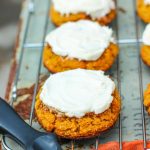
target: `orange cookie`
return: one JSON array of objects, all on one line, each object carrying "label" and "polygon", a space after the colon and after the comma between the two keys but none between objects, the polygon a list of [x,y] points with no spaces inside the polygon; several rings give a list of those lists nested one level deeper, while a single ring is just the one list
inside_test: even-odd
[{"label": "orange cookie", "polygon": [[113,30],[110,28],[106,26],[102,26],[95,22],[94,22],[87,20],[79,20],[81,21],[74,22],[70,22],[66,23],[49,33],[46,37],[46,42],[47,44],[44,49],[43,56],[43,62],[45,66],[49,71],[54,72],[58,72],[75,69],[80,68],[84,69],[97,70],[101,70],[105,71],[109,69],[111,67],[115,60],[118,54],[119,50],[117,45],[115,44],[113,34]]},{"label": "orange cookie", "polygon": [[139,16],[145,23],[149,23],[150,21],[150,4],[146,4],[145,5],[144,0],[137,0],[137,12]]},{"label": "orange cookie", "polygon": [[40,90],[39,92],[36,99],[35,109],[35,113],[38,120],[38,121],[44,129],[48,132],[55,132],[58,136],[69,139],[75,139],[88,138],[93,137],[109,129],[114,125],[118,118],[120,112],[121,106],[121,101],[118,93],[117,90],[116,90],[113,95],[113,100],[111,105],[109,109],[104,112],[100,114],[88,113],[84,116],[80,118],[73,117],[69,117],[55,110],[50,108],[43,104],[43,103],[40,99],[39,94],[40,96]]}]

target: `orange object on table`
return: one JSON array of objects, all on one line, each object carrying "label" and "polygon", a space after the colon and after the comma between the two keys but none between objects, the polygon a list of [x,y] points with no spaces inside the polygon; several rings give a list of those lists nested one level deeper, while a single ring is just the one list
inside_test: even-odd
[{"label": "orange object on table", "polygon": [[[143,147],[143,141],[141,140],[137,140],[139,141],[127,142],[123,142],[123,150],[144,150]],[[119,143],[117,142],[110,142],[105,144],[101,144],[100,143],[99,148],[98,150],[119,150]],[[147,142],[147,148],[150,148],[150,142]]]}]

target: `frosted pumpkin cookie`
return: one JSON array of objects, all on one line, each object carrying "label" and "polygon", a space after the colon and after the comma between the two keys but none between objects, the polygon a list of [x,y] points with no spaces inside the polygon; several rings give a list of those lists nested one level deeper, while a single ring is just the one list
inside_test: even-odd
[{"label": "frosted pumpkin cookie", "polygon": [[146,23],[150,23],[150,0],[137,0],[137,12],[140,18]]},{"label": "frosted pumpkin cookie", "polygon": [[150,66],[150,25],[149,23],[146,27],[146,28],[143,34],[143,44],[141,50],[141,56],[143,61],[146,65]]},{"label": "frosted pumpkin cookie", "polygon": [[76,69],[69,71],[58,73],[52,75],[48,78],[39,92],[36,99],[35,110],[36,115],[39,122],[44,129],[49,132],[55,132],[59,136],[64,138],[73,139],[87,138],[95,136],[107,130],[113,126],[117,120],[120,112],[121,106],[121,101],[117,90],[113,81],[109,77],[104,75],[104,72],[100,71],[96,71],[80,69]]},{"label": "frosted pumpkin cookie", "polygon": [[147,109],[147,111],[150,115],[150,83],[147,87],[147,88],[144,94],[144,105]]},{"label": "frosted pumpkin cookie", "polygon": [[52,0],[52,5],[50,11],[50,17],[53,23],[57,25],[58,26],[64,23],[71,21],[77,21],[83,19],[89,19],[97,22],[103,25],[105,25],[109,23],[115,18],[116,14],[115,5],[114,0]]},{"label": "frosted pumpkin cookie", "polygon": [[58,72],[79,68],[87,69],[102,70],[104,71],[109,69],[111,67],[115,60],[117,56],[119,51],[118,46],[114,43],[113,33],[112,29],[108,28],[109,27],[100,26],[98,23],[90,21],[80,20],[82,21],[75,22],[71,22],[64,24],[47,35],[46,40],[47,45],[44,49],[43,56],[43,62],[45,66],[49,71],[54,72]]}]

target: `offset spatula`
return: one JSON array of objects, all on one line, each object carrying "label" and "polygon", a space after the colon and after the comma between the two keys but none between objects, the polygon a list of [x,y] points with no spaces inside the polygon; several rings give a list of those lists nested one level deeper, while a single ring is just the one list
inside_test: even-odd
[{"label": "offset spatula", "polygon": [[11,138],[18,142],[25,150],[61,150],[60,144],[59,144],[55,135],[51,133],[43,133],[36,130],[32,128],[25,122],[21,118],[4,100],[0,98],[0,133],[4,135],[6,134],[10,136],[11,136]]}]

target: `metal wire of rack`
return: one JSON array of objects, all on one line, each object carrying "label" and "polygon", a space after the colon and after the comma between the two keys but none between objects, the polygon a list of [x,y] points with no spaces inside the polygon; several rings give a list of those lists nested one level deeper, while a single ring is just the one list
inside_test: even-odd
[{"label": "metal wire of rack", "polygon": [[[120,74],[120,66],[119,61],[120,63],[120,58],[118,55],[117,62],[117,76],[118,90],[121,96],[121,89]],[[122,125],[121,118],[121,114],[120,112],[119,119],[119,135],[118,133],[119,137],[119,146],[120,150],[122,150]],[[115,22],[116,37],[118,42],[119,37],[118,30],[118,14]],[[117,0],[115,1],[116,3],[116,7],[118,10],[118,5]]]},{"label": "metal wire of rack", "polygon": [[[36,81],[34,89],[34,93],[33,96],[31,109],[30,114],[29,124],[32,126],[32,122],[34,114],[34,110],[35,100],[37,92],[39,81],[40,74],[42,62],[42,51],[45,44],[44,40],[45,40],[46,33],[48,25],[48,21],[49,17],[48,18],[49,10],[50,6],[48,4],[47,15],[46,13],[47,18],[45,24],[45,26],[43,36],[41,43],[26,43],[27,34],[28,32],[28,28],[30,20],[32,14],[34,14],[34,6],[35,8],[34,1],[32,0],[30,0],[28,7],[28,14],[27,21],[25,29],[25,33],[23,37],[23,39],[19,60],[17,67],[16,75],[13,86],[12,91],[12,95],[10,103],[11,106],[13,106],[13,102],[17,99],[17,88],[19,77],[22,61],[22,60],[24,53],[24,49],[27,48],[40,48],[40,56],[38,68],[36,75]],[[119,33],[118,24],[118,15],[115,21],[115,25],[116,35],[118,45],[125,44],[136,44],[137,49],[139,52],[140,48],[140,44],[142,41],[138,33],[139,26],[139,20],[136,13],[136,2],[137,1],[133,0],[133,4],[134,8],[133,7],[134,12],[135,26],[136,34],[136,38],[134,39],[120,39],[119,36],[118,31]],[[146,148],[146,144],[147,140],[146,135],[145,113],[144,112],[145,110],[143,104],[143,89],[142,72],[142,68],[140,56],[138,58],[139,65],[138,68],[139,78],[140,96],[141,104],[142,124],[143,142],[144,140],[143,149],[145,150]],[[119,123],[118,136],[119,146],[120,150],[123,150],[122,143],[122,120],[121,115],[120,113],[119,119]],[[117,62],[117,76],[118,88],[121,95],[121,87],[120,68],[120,57],[118,57]],[[7,150],[11,150],[12,149],[8,147],[5,141],[5,136],[3,136],[2,144],[3,144],[5,149]],[[98,150],[99,141],[99,137],[97,137],[95,141],[95,146],[96,150]],[[74,150],[75,141],[73,139],[70,144],[71,145],[71,149]],[[116,2],[116,9],[118,9],[118,7],[117,0],[115,0]]]}]

